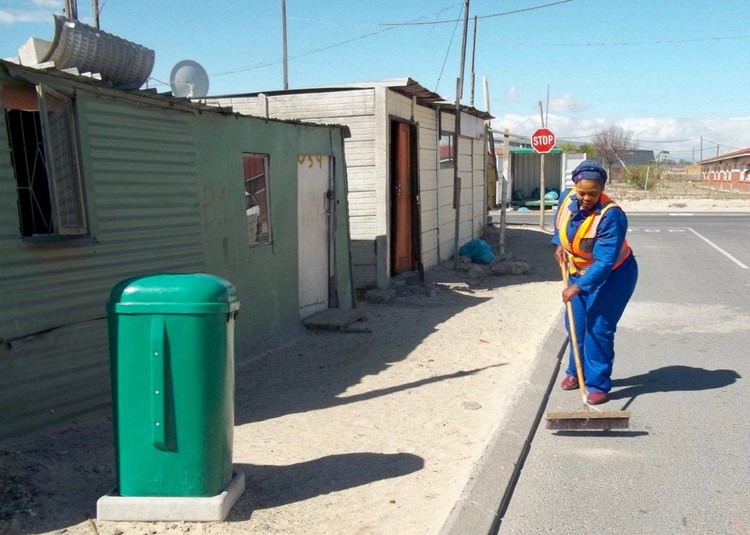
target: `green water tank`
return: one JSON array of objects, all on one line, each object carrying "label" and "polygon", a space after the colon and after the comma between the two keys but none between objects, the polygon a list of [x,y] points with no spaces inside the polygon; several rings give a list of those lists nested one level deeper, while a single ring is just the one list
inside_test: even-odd
[{"label": "green water tank", "polygon": [[232,455],[234,416],[234,322],[239,306],[236,291],[232,284],[218,277],[205,274],[159,274],[128,279],[121,282],[112,289],[108,306],[109,335],[118,495],[125,496],[214,496],[223,491],[232,478]]}]

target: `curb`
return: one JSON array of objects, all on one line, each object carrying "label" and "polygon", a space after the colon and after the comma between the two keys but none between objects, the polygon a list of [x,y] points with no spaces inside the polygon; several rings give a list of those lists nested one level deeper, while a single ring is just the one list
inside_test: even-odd
[{"label": "curb", "polygon": [[522,385],[515,405],[505,425],[495,432],[481,457],[475,464],[465,487],[440,531],[440,535],[490,535],[496,533],[529,450],[532,438],[541,418],[551,391],[559,371],[562,356],[565,351],[568,339],[563,324],[561,311],[548,332],[538,353],[527,381]]}]

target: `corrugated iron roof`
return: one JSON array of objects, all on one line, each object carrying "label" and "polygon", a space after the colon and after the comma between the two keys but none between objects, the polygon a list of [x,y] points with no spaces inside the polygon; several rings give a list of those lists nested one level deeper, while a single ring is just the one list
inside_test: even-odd
[{"label": "corrugated iron roof", "polygon": [[204,104],[199,101],[191,101],[190,99],[174,97],[171,92],[158,93],[156,89],[133,89],[129,90],[113,88],[111,83],[100,79],[94,75],[79,73],[77,69],[69,69],[61,70],[52,62],[41,63],[33,67],[21,65],[12,61],[0,59],[0,65],[10,77],[20,77],[34,84],[44,79],[48,82],[52,80],[59,80],[74,85],[92,87],[99,91],[110,91],[117,94],[126,94],[138,98],[145,98],[170,107],[183,107],[191,111],[209,111],[215,113],[232,113],[231,108],[221,108]]},{"label": "corrugated iron roof", "polygon": [[[123,94],[137,100],[145,99],[154,105],[196,113],[202,113],[207,112],[228,115],[243,115],[233,111],[232,107],[209,105],[197,100],[173,96],[171,92],[158,93],[155,88],[128,90],[113,88],[110,83],[97,78],[81,74],[75,69],[60,70],[51,62],[31,67],[25,66],[6,60],[0,59],[0,68],[4,68],[8,76],[22,78],[32,83],[38,83],[43,81],[58,80],[68,83],[72,86],[89,86],[101,93],[111,92],[113,96]],[[264,121],[315,126],[321,126],[321,124],[295,119],[285,119],[261,117]],[[335,126],[344,130],[345,136],[349,135],[349,130],[347,126],[326,124],[326,127]]]},{"label": "corrugated iron roof", "polygon": [[[261,94],[269,95],[299,94],[373,88],[385,87],[410,98],[415,97],[418,103],[425,106],[445,108],[446,111],[451,111],[451,107],[455,108],[455,103],[446,100],[440,95],[428,89],[409,77],[397,78],[367,81],[306,88],[291,89],[215,95],[211,98],[244,97],[256,97]],[[470,106],[461,105],[460,109],[465,113],[472,115],[484,120],[495,118],[486,111],[482,111]]]},{"label": "corrugated iron roof", "polygon": [[750,147],[741,149],[731,152],[722,154],[718,156],[711,158],[707,158],[696,163],[698,164],[705,164],[748,155],[750,155]]}]

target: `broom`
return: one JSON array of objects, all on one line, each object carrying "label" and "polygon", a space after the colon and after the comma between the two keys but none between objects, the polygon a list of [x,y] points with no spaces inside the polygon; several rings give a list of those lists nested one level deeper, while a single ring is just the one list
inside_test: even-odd
[{"label": "broom", "polygon": [[[583,370],[579,352],[576,330],[571,302],[567,301],[566,306],[570,332],[570,336],[576,368],[576,372],[583,403],[583,410],[567,412],[548,412],[545,417],[547,429],[556,430],[595,430],[626,429],[629,425],[630,411],[602,411],[587,404],[587,392],[585,388]],[[565,262],[560,262],[564,287],[568,288],[568,270]]]}]

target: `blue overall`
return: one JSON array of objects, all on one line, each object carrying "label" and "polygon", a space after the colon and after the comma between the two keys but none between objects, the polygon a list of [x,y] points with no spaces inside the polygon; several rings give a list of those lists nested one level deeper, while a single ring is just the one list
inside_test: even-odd
[{"label": "blue overall", "polygon": [[[618,259],[627,231],[627,217],[621,209],[614,208],[607,210],[599,223],[593,249],[593,262],[582,275],[570,275],[570,283],[578,286],[583,290],[571,299],[572,308],[585,380],[587,390],[608,393],[611,388],[611,376],[614,358],[614,337],[618,323],[635,288],[638,276],[637,263],[633,253],[616,269],[612,269]],[[577,199],[573,197],[569,206],[571,214],[566,234],[572,238],[590,211],[580,210]],[[571,346],[566,374],[576,376],[575,360]],[[561,245],[557,227],[551,242],[555,245]],[[567,195],[567,191],[561,194],[558,208]],[[599,212],[602,206],[600,201],[592,210]],[[566,313],[565,320],[566,328],[570,333],[570,327]]]}]

